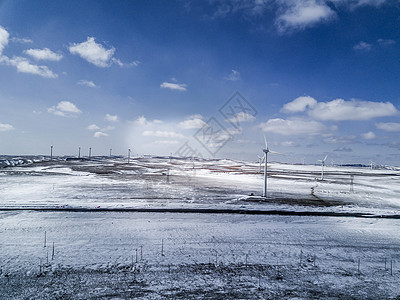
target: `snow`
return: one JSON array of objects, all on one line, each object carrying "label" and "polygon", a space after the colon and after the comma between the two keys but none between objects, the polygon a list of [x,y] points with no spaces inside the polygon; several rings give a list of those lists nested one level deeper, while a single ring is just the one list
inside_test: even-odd
[{"label": "snow", "polygon": [[[0,169],[1,207],[67,206],[72,207],[183,207],[188,205],[206,207],[232,207],[232,205],[243,205],[259,209],[292,209],[294,204],[298,210],[305,205],[308,210],[315,210],[325,206],[325,210],[353,210],[355,205],[359,211],[382,213],[397,213],[400,207],[399,195],[400,191],[400,170],[347,167],[326,167],[324,180],[320,180],[320,166],[308,165],[291,165],[275,163],[269,164],[268,189],[269,201],[248,203],[247,199],[249,195],[261,196],[263,184],[263,174],[259,172],[259,164],[255,163],[221,160],[193,160],[162,158],[146,158],[132,159],[129,165],[123,159],[69,160],[54,160]],[[354,183],[351,187],[351,175]]]},{"label": "snow", "polygon": [[[228,298],[254,299],[258,298],[303,299],[316,298],[387,298],[399,296],[400,258],[399,214],[400,204],[400,170],[393,168],[372,169],[360,167],[325,167],[325,180],[320,180],[320,166],[270,163],[268,180],[269,198],[260,198],[263,185],[263,174],[259,173],[259,163],[224,160],[197,160],[162,157],[133,158],[129,164],[122,158],[97,158],[93,160],[39,159],[0,169],[0,295],[8,295],[10,299],[29,298],[49,299],[56,297],[83,299],[92,298],[143,298],[147,299]],[[272,215],[212,213],[222,209],[266,212],[275,211]],[[175,213],[177,208],[211,209],[208,213]],[[279,215],[279,211],[314,212],[313,216]],[[131,212],[130,208],[159,208],[158,212]],[[345,216],[329,217],[323,213],[345,213]],[[350,175],[354,175],[353,191],[350,184]],[[357,213],[368,214],[366,219]],[[77,207],[81,211],[70,211]]]}]

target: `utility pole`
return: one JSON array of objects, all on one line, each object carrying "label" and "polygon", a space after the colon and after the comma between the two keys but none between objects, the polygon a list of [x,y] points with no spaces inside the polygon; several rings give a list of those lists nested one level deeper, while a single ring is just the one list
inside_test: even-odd
[{"label": "utility pole", "polygon": [[128,149],[128,165],[130,163],[130,159],[131,149]]},{"label": "utility pole", "polygon": [[78,158],[80,158],[81,154],[81,147],[79,147],[78,150]]},{"label": "utility pole", "polygon": [[92,148],[90,146],[89,151],[89,159],[91,159],[91,152]]},{"label": "utility pole", "polygon": [[53,145],[51,145],[51,147],[50,160],[54,159],[53,158]]}]

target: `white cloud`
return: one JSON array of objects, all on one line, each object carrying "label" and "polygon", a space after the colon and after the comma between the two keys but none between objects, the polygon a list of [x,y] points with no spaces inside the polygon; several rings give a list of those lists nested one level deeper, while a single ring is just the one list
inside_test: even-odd
[{"label": "white cloud", "polygon": [[330,144],[345,144],[354,143],[356,140],[356,136],[352,135],[349,135],[345,136],[330,136],[324,139],[324,142]]},{"label": "white cloud", "polygon": [[70,54],[77,54],[77,55],[98,67],[109,67],[113,61],[112,60],[115,51],[114,47],[107,49],[100,44],[95,42],[95,37],[88,37],[86,42],[79,43],[75,43],[69,47]]},{"label": "white cloud", "polygon": [[388,1],[386,0],[354,0],[350,1],[346,0],[335,0],[335,1],[344,3],[345,4],[350,5],[350,8],[356,8],[358,7],[367,5],[374,6],[378,7],[379,6]]},{"label": "white cloud", "polygon": [[[369,43],[363,42],[365,41],[361,41],[353,47],[353,50],[359,51],[363,51],[367,52],[372,50],[374,47],[374,45]],[[377,46],[384,47],[389,47],[395,44],[397,42],[391,39],[377,39],[376,44]]]},{"label": "white cloud", "polygon": [[314,25],[321,22],[327,21],[331,19],[337,15],[325,2],[313,0],[305,0],[303,1],[279,1],[284,5],[280,8],[281,13],[277,19],[276,23],[279,32],[284,33],[293,30],[305,29],[306,28]]},{"label": "white cloud", "polygon": [[230,81],[235,81],[240,80],[240,72],[237,71],[232,69],[231,73],[226,77],[223,78]]},{"label": "white cloud", "polygon": [[33,43],[33,40],[25,38],[12,37],[10,40],[13,42],[22,43]]},{"label": "white cloud", "polygon": [[160,86],[162,88],[166,88],[171,90],[186,91],[186,84],[172,83],[167,82],[163,82]]},{"label": "white cloud", "polygon": [[81,85],[93,88],[97,87],[97,85],[92,81],[84,80],[80,80],[76,83],[79,85]]},{"label": "white cloud", "polygon": [[240,112],[236,114],[235,113],[234,117],[225,120],[228,122],[234,123],[237,124],[244,122],[251,122],[255,120],[255,118],[254,116],[244,112]]},{"label": "white cloud", "polygon": [[156,124],[161,124],[164,123],[160,120],[158,120],[148,121],[144,116],[140,116],[134,121],[133,122],[135,125],[144,126]]},{"label": "white cloud", "polygon": [[58,75],[54,73],[46,66],[41,66],[33,64],[27,59],[23,57],[14,57],[11,59],[5,56],[0,56],[0,63],[13,66],[16,67],[18,72],[38,75],[47,78],[56,78],[59,76]]},{"label": "white cloud", "polygon": [[148,123],[147,119],[143,116],[141,116],[137,118],[134,122],[134,124],[138,125],[143,126],[147,124],[148,124]]},{"label": "white cloud", "polygon": [[101,132],[114,130],[116,128],[113,126],[109,126],[102,128],[101,128],[95,124],[92,124],[88,126],[87,129],[91,131],[101,131]]},{"label": "white cloud", "polygon": [[387,123],[376,123],[375,126],[379,129],[390,132],[400,132],[400,123],[396,123],[391,122]]},{"label": "white cloud", "polygon": [[226,132],[230,134],[229,135],[233,136],[234,135],[239,135],[243,133],[243,132],[242,128],[228,128],[227,127]]},{"label": "white cloud", "polygon": [[354,50],[363,51],[368,51],[372,50],[372,44],[369,44],[365,42],[361,41],[353,47]]},{"label": "white cloud", "polygon": [[334,121],[357,120],[367,120],[378,117],[392,116],[398,114],[398,111],[392,103],[388,102],[378,102],[354,100],[348,101],[341,99],[337,99],[327,102],[317,102],[314,98],[307,96],[299,97],[283,106],[281,111],[286,113],[307,112],[309,116],[313,117],[315,119],[328,121],[329,120]]},{"label": "white cloud", "polygon": [[72,117],[77,115],[78,114],[82,113],[82,111],[77,108],[76,105],[68,101],[60,101],[57,106],[54,106],[50,108],[48,108],[48,112],[59,116],[68,117]]},{"label": "white cloud", "polygon": [[333,150],[333,151],[338,152],[352,152],[352,149],[350,147],[342,146],[344,147],[340,147],[338,148]]},{"label": "white cloud", "polygon": [[9,130],[14,130],[14,127],[12,125],[8,124],[0,123],[0,132],[11,131]]},{"label": "white cloud", "polygon": [[124,66],[128,66],[137,67],[141,62],[137,60],[136,60],[132,62],[127,64],[125,62]]},{"label": "white cloud", "polygon": [[361,136],[362,138],[368,140],[377,138],[376,137],[376,136],[374,132],[370,131],[366,133],[363,133]]},{"label": "white cloud", "polygon": [[58,104],[57,108],[65,112],[74,113],[81,113],[81,112],[76,106],[76,105],[68,101],[62,101]]},{"label": "white cloud", "polygon": [[171,131],[154,131],[149,130],[142,132],[142,135],[145,136],[157,137],[168,138],[176,138],[180,139],[184,138],[184,135]]},{"label": "white cloud", "polygon": [[43,48],[45,49],[32,49],[24,50],[24,53],[32,57],[37,60],[44,60],[57,61],[61,60],[63,56],[54,52],[47,48]]},{"label": "white cloud", "polygon": [[392,116],[397,114],[398,111],[391,102],[382,102],[360,101],[356,100],[346,101],[342,99],[337,99],[329,102],[319,102],[308,112],[311,117],[320,120],[332,120],[336,121],[353,120],[367,120],[378,117]]},{"label": "white cloud", "polygon": [[318,102],[313,98],[309,96],[301,96],[290,102],[284,105],[281,111],[284,112],[288,113],[301,112],[305,111],[307,108],[311,108],[315,106]]},{"label": "white cloud", "polygon": [[118,121],[118,117],[119,116],[115,115],[106,114],[105,119],[106,120],[110,122],[116,122]]},{"label": "white cloud", "polygon": [[176,140],[161,140],[153,142],[156,144],[167,145],[175,145],[181,143],[180,141]]},{"label": "white cloud", "polygon": [[[278,31],[282,34],[299,30],[303,30],[312,26],[335,19],[337,15],[335,11],[336,9],[352,11],[362,6],[369,6],[378,7],[385,3],[396,2],[391,0],[264,0],[242,1],[238,0],[234,1],[218,0],[208,1],[213,4],[218,3],[214,12],[211,18],[224,18],[228,16],[244,13],[247,18],[258,18],[263,15],[265,11],[269,11],[266,15],[271,15],[276,11],[275,25]],[[264,25],[258,25],[259,30],[265,30]]]},{"label": "white cloud", "polygon": [[99,130],[101,128],[95,124],[92,124],[88,126],[87,129],[91,131]]},{"label": "white cloud", "polygon": [[98,131],[94,133],[94,137],[97,138],[105,137],[109,136],[108,134],[100,131]]},{"label": "white cloud", "polygon": [[390,46],[396,44],[396,41],[395,41],[391,39],[378,39],[377,41],[379,45],[386,47],[386,46]]},{"label": "white cloud", "polygon": [[111,61],[115,64],[121,67],[122,67],[125,65],[121,62],[122,61],[116,58],[111,58]]},{"label": "white cloud", "polygon": [[118,59],[113,57],[111,60],[113,63],[121,67],[136,67],[141,63],[138,61],[134,61],[130,63],[126,63],[120,62],[122,61]]},{"label": "white cloud", "polygon": [[326,126],[316,121],[294,120],[287,120],[279,118],[271,119],[266,122],[262,123],[257,126],[266,132],[271,132],[287,136],[292,135],[319,135],[325,133],[327,130]]},{"label": "white cloud", "polygon": [[294,147],[298,145],[294,142],[292,141],[284,141],[280,143],[282,145],[280,146],[289,147]]},{"label": "white cloud", "polygon": [[200,115],[193,115],[188,117],[187,116],[186,120],[179,123],[179,127],[183,128],[184,129],[195,129],[202,128],[206,123],[202,120],[202,116]]},{"label": "white cloud", "polygon": [[9,34],[7,30],[5,30],[1,25],[0,27],[0,55],[1,55],[3,50],[8,44],[9,38]]}]

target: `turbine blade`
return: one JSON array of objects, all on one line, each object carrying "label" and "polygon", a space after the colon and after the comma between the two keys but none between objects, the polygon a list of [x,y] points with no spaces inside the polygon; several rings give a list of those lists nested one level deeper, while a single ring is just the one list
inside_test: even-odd
[{"label": "turbine blade", "polygon": [[284,155],[284,154],[277,152],[273,151],[269,151],[269,153],[280,155]]},{"label": "turbine blade", "polygon": [[328,156],[329,155],[326,155],[323,161],[325,162]]},{"label": "turbine blade", "polygon": [[268,146],[267,141],[265,135],[266,134],[263,134],[264,136],[265,145],[267,150],[268,150]]}]

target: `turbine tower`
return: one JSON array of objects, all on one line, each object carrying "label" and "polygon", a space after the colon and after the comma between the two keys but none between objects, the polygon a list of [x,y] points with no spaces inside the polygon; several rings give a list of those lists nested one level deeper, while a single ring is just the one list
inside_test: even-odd
[{"label": "turbine tower", "polygon": [[276,154],[280,154],[280,153],[273,151],[269,150],[267,142],[265,135],[264,134],[264,139],[266,148],[264,150],[263,148],[264,156],[265,165],[264,168],[264,182],[263,197],[267,197],[267,161],[268,163],[267,157],[268,153]]},{"label": "turbine tower", "polygon": [[321,162],[322,169],[321,172],[321,180],[325,179],[324,178],[324,170],[325,162],[328,156],[327,154],[323,160],[318,160],[318,162]]}]

